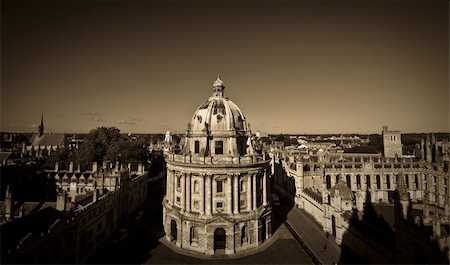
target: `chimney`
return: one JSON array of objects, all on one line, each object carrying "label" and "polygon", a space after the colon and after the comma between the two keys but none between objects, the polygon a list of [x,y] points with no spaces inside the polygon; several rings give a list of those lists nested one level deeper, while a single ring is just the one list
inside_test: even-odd
[{"label": "chimney", "polygon": [[422,137],[420,145],[420,154],[421,160],[425,160],[425,141]]},{"label": "chimney", "polygon": [[93,162],[92,167],[92,172],[95,173],[97,172],[97,162]]},{"label": "chimney", "polygon": [[6,189],[5,200],[5,217],[7,221],[14,219],[13,206],[13,202],[12,197],[10,191],[10,189],[9,184]]},{"label": "chimney", "polygon": [[69,172],[73,172],[73,162],[70,162],[69,167]]},{"label": "chimney", "polygon": [[63,190],[61,189],[58,191],[56,205],[56,209],[59,211],[65,211],[66,209],[66,192]]},{"label": "chimney", "polygon": [[98,190],[96,186],[95,187],[93,193],[93,202],[97,202],[98,196]]}]

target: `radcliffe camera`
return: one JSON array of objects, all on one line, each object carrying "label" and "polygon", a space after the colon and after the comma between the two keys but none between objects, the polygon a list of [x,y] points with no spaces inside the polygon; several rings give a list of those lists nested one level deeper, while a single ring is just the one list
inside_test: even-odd
[{"label": "radcliffe camera", "polygon": [[173,0],[128,1],[124,0],[82,1],[7,0],[1,2],[0,226],[0,264],[409,264],[450,264],[450,209],[449,4],[447,0],[383,1],[245,0],[241,1]]}]

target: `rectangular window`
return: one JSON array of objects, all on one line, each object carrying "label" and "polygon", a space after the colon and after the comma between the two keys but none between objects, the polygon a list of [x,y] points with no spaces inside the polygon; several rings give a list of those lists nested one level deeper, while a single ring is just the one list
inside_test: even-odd
[{"label": "rectangular window", "polygon": [[194,201],[194,209],[197,209],[198,211],[199,207],[199,201]]},{"label": "rectangular window", "polygon": [[223,182],[221,181],[217,181],[216,184],[217,185],[216,190],[217,193],[222,193],[223,191]]},{"label": "rectangular window", "polygon": [[223,154],[223,141],[216,141],[215,144],[215,154]]},{"label": "rectangular window", "polygon": [[177,204],[178,203],[182,202],[181,201],[180,197],[176,197]]},{"label": "rectangular window", "polygon": [[240,208],[245,208],[245,200],[243,199],[244,200],[240,200]]},{"label": "rectangular window", "polygon": [[223,209],[223,202],[217,202],[216,207],[216,208],[221,209]]},{"label": "rectangular window", "polygon": [[197,139],[194,143],[194,153],[198,154],[200,150],[200,147],[199,142]]}]

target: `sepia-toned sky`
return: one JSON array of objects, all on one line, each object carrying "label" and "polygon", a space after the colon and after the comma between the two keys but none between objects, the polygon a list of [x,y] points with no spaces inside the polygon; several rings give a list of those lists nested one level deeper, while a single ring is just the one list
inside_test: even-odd
[{"label": "sepia-toned sky", "polygon": [[1,131],[35,132],[43,111],[46,132],[86,132],[98,126],[117,126],[122,132],[149,133],[184,130],[198,106],[212,94],[212,84],[219,73],[226,86],[225,94],[241,108],[254,131],[277,133],[380,133],[382,125],[405,132],[449,132],[449,1],[364,0],[324,1],[70,1],[1,1]]}]

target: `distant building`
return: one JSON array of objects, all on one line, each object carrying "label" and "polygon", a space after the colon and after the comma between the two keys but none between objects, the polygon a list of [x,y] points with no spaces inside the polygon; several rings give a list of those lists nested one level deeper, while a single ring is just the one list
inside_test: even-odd
[{"label": "distant building", "polygon": [[32,154],[38,157],[49,156],[53,152],[60,148],[64,147],[66,143],[66,139],[65,134],[44,134],[44,129],[43,114],[41,117],[41,123],[39,126],[39,130],[38,134],[33,134],[30,140],[30,144],[26,148],[27,154]]},{"label": "distant building", "polygon": [[[383,128],[383,136],[388,139],[384,143],[389,157],[378,154],[360,154],[327,152],[307,155],[300,153],[292,152],[291,148],[285,147],[281,149],[275,144],[271,151],[274,189],[281,195],[294,200],[297,207],[304,209],[320,224],[325,232],[329,233],[342,248],[351,250],[352,254],[359,253],[368,263],[438,263],[450,259],[450,216],[449,163],[442,158],[448,156],[448,150],[438,149],[438,160],[434,160],[432,155],[420,160],[398,156],[401,152],[400,132],[387,132],[387,128]],[[427,147],[422,153],[422,157],[432,153],[433,145],[427,139]]]},{"label": "distant building", "polygon": [[[47,171],[48,176],[55,179],[59,187],[56,202],[35,203],[33,211],[27,212],[32,203],[23,203],[23,207],[18,208],[12,194],[8,192],[5,200],[2,204],[2,213],[0,217],[8,220],[0,226],[0,231],[2,236],[1,253],[1,263],[19,263],[23,264],[50,263],[84,263],[111,235],[122,224],[146,201],[148,174],[142,170],[134,172],[127,168],[120,167],[119,173],[115,169],[106,168],[85,172],[69,172],[70,170],[63,170]],[[71,189],[72,183],[75,183],[78,191],[75,195]],[[119,179],[113,186],[106,179]],[[85,189],[81,190],[84,178],[88,180],[84,184]]]},{"label": "distant building", "polygon": [[272,210],[268,198],[269,191],[268,187],[269,161],[264,152],[256,150],[255,143],[247,122],[242,112],[237,105],[224,96],[224,84],[218,77],[213,86],[213,95],[197,109],[188,126],[183,147],[179,152],[170,149],[165,152],[167,167],[167,193],[164,199],[163,206],[164,229],[166,233],[166,239],[181,248],[209,255],[239,253],[254,249],[271,236],[272,232]]},{"label": "distant building", "polygon": [[401,135],[400,131],[392,131],[388,130],[388,126],[383,126],[382,134],[383,146],[383,153],[384,157],[391,158],[398,157],[402,157],[402,148]]}]

